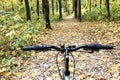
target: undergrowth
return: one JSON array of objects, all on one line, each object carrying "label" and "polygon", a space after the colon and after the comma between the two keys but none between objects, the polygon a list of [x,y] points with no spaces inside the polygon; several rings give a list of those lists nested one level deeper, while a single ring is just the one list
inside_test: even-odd
[{"label": "undergrowth", "polygon": [[[17,13],[15,13],[7,11],[1,10],[0,13],[0,64],[1,68],[0,72],[1,74],[1,71],[9,71],[15,66],[14,63],[14,57],[19,57],[19,56],[24,59],[28,57],[29,57],[30,53],[28,52],[23,52],[21,49],[22,46],[27,45],[33,44],[40,43],[40,37],[42,33],[46,32],[45,27],[45,23],[43,19],[42,20],[42,16],[38,17],[34,16],[33,17],[31,21],[26,21],[24,15],[25,17],[25,14],[21,15],[20,15]],[[58,19],[58,15],[51,15],[50,21],[54,21]]]}]

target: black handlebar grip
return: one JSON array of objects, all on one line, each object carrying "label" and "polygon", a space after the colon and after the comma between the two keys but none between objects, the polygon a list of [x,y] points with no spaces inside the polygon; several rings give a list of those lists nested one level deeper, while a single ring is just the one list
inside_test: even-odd
[{"label": "black handlebar grip", "polygon": [[114,47],[110,45],[105,45],[104,44],[103,49],[114,49]]},{"label": "black handlebar grip", "polygon": [[87,45],[84,47],[84,49],[93,50],[106,49],[113,49],[113,46],[108,45],[104,45],[92,43]]},{"label": "black handlebar grip", "polygon": [[37,50],[41,47],[39,46],[26,46],[21,49],[25,51],[30,50]]}]

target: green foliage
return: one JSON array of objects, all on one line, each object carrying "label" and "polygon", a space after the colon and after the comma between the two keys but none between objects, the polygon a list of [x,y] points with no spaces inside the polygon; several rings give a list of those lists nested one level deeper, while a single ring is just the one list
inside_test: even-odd
[{"label": "green foliage", "polygon": [[10,71],[13,65],[12,65],[14,61],[13,59],[9,59],[3,58],[2,60],[2,64],[6,67],[6,71]]},{"label": "green foliage", "polygon": [[[25,21],[25,20],[22,15],[20,15],[17,13],[8,13],[8,12],[3,10],[0,15],[0,51],[1,49],[0,54],[0,63],[1,63],[0,65],[8,71],[12,69],[13,66],[14,68],[14,59],[11,59],[15,56],[19,56],[17,55],[22,56],[20,57],[24,59],[27,58],[30,54],[30,52],[25,52],[25,53],[21,51],[21,47],[25,45],[30,45],[32,42],[32,44],[39,43],[40,35],[41,32],[45,31],[44,28],[44,20],[42,19],[37,19],[33,18],[35,19],[31,21]],[[2,66],[3,65],[5,66]]]},{"label": "green foliage", "polygon": [[59,15],[55,14],[56,15],[51,14],[50,16],[50,20],[51,22],[56,21],[60,20],[59,19]]},{"label": "green foliage", "polygon": [[111,7],[111,19],[115,21],[116,20],[120,20],[120,4],[116,3],[114,3]]},{"label": "green foliage", "polygon": [[94,8],[90,11],[88,10],[82,14],[82,16],[83,20],[87,20],[92,21],[97,20],[97,21],[101,20],[105,20],[106,19],[106,15],[105,8],[101,9],[97,8]]},{"label": "green foliage", "polygon": [[[107,6],[103,6],[102,9],[95,7],[97,8],[93,7],[91,11],[87,10],[83,12],[85,13],[82,13],[82,19],[86,21],[88,20],[89,21],[106,21],[107,19],[106,14],[107,16],[106,7]],[[120,6],[118,5],[114,5],[116,4],[112,5],[110,8],[111,18],[112,21],[119,21],[120,17],[119,13],[120,15]]]}]

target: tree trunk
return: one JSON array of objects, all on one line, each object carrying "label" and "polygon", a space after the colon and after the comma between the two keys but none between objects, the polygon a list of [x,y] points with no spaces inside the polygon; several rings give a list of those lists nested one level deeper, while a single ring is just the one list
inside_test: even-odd
[{"label": "tree trunk", "polygon": [[54,16],[54,0],[52,0],[52,13]]},{"label": "tree trunk", "polygon": [[100,0],[100,10],[102,7],[102,0]]},{"label": "tree trunk", "polygon": [[59,20],[62,19],[62,7],[61,0],[59,0]]},{"label": "tree trunk", "polygon": [[47,29],[52,29],[50,24],[49,15],[49,4],[48,0],[42,0],[43,2],[42,1],[43,5],[43,14],[45,18],[46,26]]},{"label": "tree trunk", "polygon": [[58,2],[56,0],[56,6],[55,9],[56,7],[56,12],[58,12]]},{"label": "tree trunk", "polygon": [[110,11],[109,4],[109,0],[106,0],[106,5],[107,13],[107,17],[110,21]]},{"label": "tree trunk", "polygon": [[81,23],[82,18],[81,20],[81,0],[78,0],[78,5],[77,9],[78,13],[78,19]]},{"label": "tree trunk", "polygon": [[74,0],[72,0],[72,14],[74,11]]},{"label": "tree trunk", "polygon": [[74,15],[76,19],[77,17],[77,0],[74,0]]},{"label": "tree trunk", "polygon": [[39,16],[39,0],[36,0],[36,8],[37,16]]},{"label": "tree trunk", "polygon": [[42,7],[43,19],[45,19],[45,2],[46,1],[42,0]]},{"label": "tree trunk", "polygon": [[31,17],[29,4],[28,0],[25,0],[26,13],[27,20],[31,20]]},{"label": "tree trunk", "polygon": [[67,15],[71,14],[69,13],[68,4],[67,0],[65,2],[65,9],[66,7],[65,12],[67,12]]},{"label": "tree trunk", "polygon": [[14,5],[13,0],[11,2],[12,7],[12,11],[14,11]]},{"label": "tree trunk", "polygon": [[90,0],[89,5],[89,9],[91,12],[91,2],[92,4],[91,0]]}]

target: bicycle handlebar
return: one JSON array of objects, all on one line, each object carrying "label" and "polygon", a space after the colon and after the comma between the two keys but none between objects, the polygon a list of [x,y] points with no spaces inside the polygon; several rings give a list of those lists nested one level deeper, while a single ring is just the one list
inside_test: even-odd
[{"label": "bicycle handlebar", "polygon": [[109,45],[106,45],[96,44],[93,43],[91,44],[86,45],[84,49],[94,50],[105,49],[113,49],[113,46]]},{"label": "bicycle handlebar", "polygon": [[84,45],[76,46],[78,47],[74,46],[62,47],[63,46],[59,47],[50,45],[46,45],[42,44],[42,45],[28,46],[23,47],[22,49],[26,51],[29,50],[34,50],[47,51],[54,49],[58,51],[63,51],[64,53],[65,49],[68,49],[70,51],[75,51],[82,48],[85,50],[90,50],[95,51],[93,50],[107,49],[114,49],[113,46],[109,45],[104,45],[93,43],[90,44]]}]

